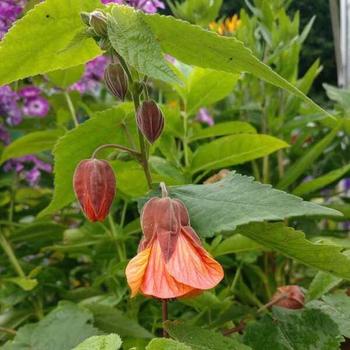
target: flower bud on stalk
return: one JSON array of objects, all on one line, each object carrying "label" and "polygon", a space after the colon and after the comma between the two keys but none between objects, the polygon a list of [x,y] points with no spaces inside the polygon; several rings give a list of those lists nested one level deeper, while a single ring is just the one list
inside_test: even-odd
[{"label": "flower bud on stalk", "polygon": [[152,144],[158,139],[162,132],[164,127],[164,118],[162,113],[155,101],[149,100],[142,103],[138,109],[137,114],[137,121],[138,127],[147,140]]},{"label": "flower bud on stalk", "polygon": [[107,65],[104,74],[104,79],[107,86],[111,93],[123,101],[125,97],[128,90],[128,79],[126,74],[122,66],[118,63],[112,63]]},{"label": "flower bud on stalk", "polygon": [[116,190],[116,182],[113,170],[107,161],[95,159],[89,159],[87,160],[82,160],[78,165],[75,171],[73,179],[73,185],[76,196],[86,217],[92,222],[104,220],[108,214],[114,198]]},{"label": "flower bud on stalk", "polygon": [[105,14],[99,11],[95,11],[90,14],[90,19],[89,23],[92,28],[93,28],[95,32],[98,36],[103,37],[107,36],[107,19],[105,15]]},{"label": "flower bud on stalk", "polygon": [[296,285],[289,285],[285,286],[282,286],[278,288],[276,292],[272,297],[270,304],[289,309],[300,309],[304,307],[304,294],[300,287]]}]

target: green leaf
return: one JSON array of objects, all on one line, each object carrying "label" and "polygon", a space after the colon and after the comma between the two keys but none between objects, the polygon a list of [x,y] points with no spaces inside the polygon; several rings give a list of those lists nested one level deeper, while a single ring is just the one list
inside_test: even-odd
[{"label": "green leaf", "polygon": [[339,130],[339,126],[334,129],[320,141],[309,149],[305,154],[305,155],[298,159],[287,171],[280,182],[278,183],[277,188],[284,189],[284,190],[301,176],[315,161],[324,151],[331,143],[336,136]]},{"label": "green leaf", "polygon": [[147,345],[146,350],[192,350],[192,348],[184,344],[171,339],[159,338],[155,338]]},{"label": "green leaf", "polygon": [[217,169],[243,163],[249,161],[268,155],[282,148],[288,147],[287,143],[270,135],[244,134],[237,134],[239,135],[226,136],[199,147],[194,154],[191,166],[191,172],[193,174],[199,171]]},{"label": "green leaf", "polygon": [[54,85],[63,89],[67,88],[71,85],[79,80],[84,72],[84,65],[79,65],[81,66],[78,66],[66,69],[62,69],[58,70],[48,73],[48,77]]},{"label": "green leaf", "polygon": [[180,81],[171,69],[163,57],[159,44],[155,38],[147,24],[139,14],[130,8],[125,6],[118,6],[112,9],[112,16],[108,14],[108,35],[113,48],[130,64],[141,73],[151,77],[171,83]]},{"label": "green leaf", "polygon": [[211,105],[221,100],[231,93],[235,84],[239,78],[239,74],[231,74],[226,72],[208,69],[198,68],[197,66],[191,73],[188,79],[185,93],[187,110],[189,115],[195,114],[199,108]]},{"label": "green leaf", "polygon": [[307,308],[317,309],[328,315],[338,326],[342,335],[350,339],[350,299],[346,292],[342,291],[337,291],[336,293],[325,296],[322,299],[322,301],[313,301],[307,304]]},{"label": "green leaf", "polygon": [[77,33],[84,29],[84,25],[81,20],[80,15],[80,11],[91,11],[101,6],[98,0],[46,0],[27,13],[22,19],[18,20],[1,42],[0,47],[0,86],[27,77],[45,73],[59,69],[64,69],[82,64],[101,54],[101,51],[92,39],[83,38],[75,45],[66,50],[66,48]]},{"label": "green leaf", "polygon": [[338,216],[342,214],[327,207],[323,207],[313,203],[304,201],[300,198],[272,188],[270,185],[261,184],[248,177],[232,172],[222,180],[214,184],[200,185],[190,185],[174,187],[169,187],[169,192],[171,196],[178,198],[184,202],[189,211],[192,224],[199,234],[205,237],[213,236],[214,233],[225,231],[232,231],[238,226],[246,223],[267,220],[282,220],[286,218],[307,215],[325,215]]},{"label": "green leaf", "polygon": [[61,137],[64,133],[64,129],[56,129],[52,130],[49,130],[33,132],[26,135],[22,137],[17,139],[6,147],[5,148],[2,154],[1,161],[0,163],[2,163],[9,159],[14,158],[20,157],[31,154],[49,150],[53,148],[59,137]]},{"label": "green leaf", "polygon": [[7,342],[3,349],[10,350],[70,350],[86,339],[97,334],[98,330],[91,325],[92,319],[92,314],[86,310],[72,303],[62,302],[58,306],[39,322],[35,324],[30,324],[20,328],[13,341]]},{"label": "green leaf", "polygon": [[340,168],[332,171],[322,176],[312,180],[305,182],[301,184],[296,188],[294,189],[293,194],[300,196],[323,188],[330,184],[339,179],[348,172],[350,171],[350,164]]},{"label": "green leaf", "polygon": [[197,140],[207,138],[222,136],[234,134],[256,134],[256,129],[250,124],[245,122],[237,121],[231,121],[229,122],[225,122],[216,124],[210,127],[202,128],[198,129],[194,129],[194,133],[190,139],[191,142]]},{"label": "green leaf", "polygon": [[250,348],[233,338],[224,336],[219,333],[197,327],[191,326],[187,324],[174,321],[176,322],[165,321],[164,327],[170,336],[183,343],[190,346],[192,350],[221,350],[225,349],[236,350],[249,350]]},{"label": "green leaf", "polygon": [[236,234],[228,238],[223,241],[211,252],[213,256],[217,257],[218,256],[235,253],[235,254],[244,252],[255,251],[259,251],[265,249],[261,245],[250,239],[246,237],[239,234]]},{"label": "green leaf", "polygon": [[291,310],[279,308],[273,308],[273,314],[264,316],[261,320],[248,326],[245,332],[244,339],[247,344],[251,346],[253,350],[335,350],[339,349],[342,340],[337,324],[327,315],[317,310]]},{"label": "green leaf", "polygon": [[110,334],[110,335],[98,336],[94,336],[87,339],[82,343],[73,349],[74,350],[117,350],[121,348],[122,342],[118,334]]},{"label": "green leaf", "polygon": [[270,248],[307,265],[323,271],[328,272],[338,277],[350,280],[350,259],[345,255],[341,253],[341,248],[337,246],[331,245],[313,243],[307,240],[303,232],[295,230],[286,226],[282,223],[252,223],[247,225],[239,227],[236,232],[249,238],[266,247]]},{"label": "green leaf", "polygon": [[[245,47],[243,43],[234,37],[224,37],[187,22],[168,16],[163,16],[156,14],[149,15],[140,12],[139,14],[152,30],[154,36],[164,52],[173,56],[186,64],[234,73],[248,72],[276,86],[284,89],[296,95],[312,106],[317,110],[323,114],[330,115],[315,103],[298,89],[267,66],[255,57],[249,49]],[[138,38],[135,38],[128,43],[130,47],[137,47]],[[120,11],[120,7],[116,7],[113,12],[114,15]],[[130,17],[133,11],[130,7],[127,13]],[[148,56],[140,57],[146,62],[148,62]]]},{"label": "green leaf", "polygon": [[128,122],[125,110],[125,104],[120,106],[98,113],[92,118],[70,131],[60,138],[53,152],[55,160],[54,172],[55,176],[55,185],[53,198],[49,206],[42,211],[39,216],[51,214],[57,211],[74,200],[74,196],[72,182],[74,171],[79,162],[84,159],[90,158],[94,150],[99,146],[103,144],[110,143],[127,144],[127,140],[122,125]]},{"label": "green leaf", "polygon": [[319,271],[313,279],[309,287],[308,291],[306,295],[306,300],[309,301],[320,298],[323,295],[327,293],[332,289],[338,285],[342,280],[342,278],[340,278],[331,274],[321,271]]},{"label": "green leaf", "polygon": [[38,282],[36,279],[32,279],[25,277],[12,277],[14,278],[10,278],[4,279],[7,281],[13,283],[17,285],[21,288],[26,291],[30,291],[34,289],[38,284]]},{"label": "green leaf", "polygon": [[120,311],[116,309],[109,306],[98,304],[89,304],[85,306],[93,313],[95,322],[94,321],[94,325],[105,332],[110,333],[114,332],[118,334],[123,337],[142,338],[152,338],[153,336],[151,333],[137,323],[137,321],[129,318]]}]

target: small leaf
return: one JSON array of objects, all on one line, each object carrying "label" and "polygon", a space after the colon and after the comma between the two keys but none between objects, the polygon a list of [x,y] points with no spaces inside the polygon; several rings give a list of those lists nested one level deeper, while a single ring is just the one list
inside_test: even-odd
[{"label": "small leaf", "polygon": [[159,338],[155,338],[147,345],[146,350],[192,350],[192,348],[184,344],[171,339]]},{"label": "small leaf", "polygon": [[118,334],[110,334],[110,335],[98,336],[94,336],[87,339],[82,343],[73,349],[74,350],[117,350],[121,348],[122,342]]},{"label": "small leaf", "polygon": [[101,51],[91,38],[81,38],[80,42],[73,47],[64,50],[69,44],[76,34],[85,27],[80,18],[80,11],[91,11],[102,5],[96,0],[47,0],[37,5],[25,15],[22,19],[18,20],[5,36],[0,45],[0,60],[1,64],[0,71],[0,86],[20,79],[45,73],[59,69],[64,69],[82,64],[101,54]]},{"label": "small leaf", "polygon": [[5,148],[2,154],[1,163],[5,162],[6,160],[44,151],[51,150],[54,146],[59,138],[64,134],[64,129],[55,129],[53,130],[49,130],[33,132],[25,135],[22,137],[17,139],[6,147]]},{"label": "small leaf", "polygon": [[26,291],[30,291],[34,289],[38,284],[38,282],[36,279],[32,279],[24,277],[12,277],[14,278],[10,278],[4,279],[7,281],[13,283],[17,285],[21,288]]},{"label": "small leaf", "polygon": [[130,8],[125,6],[117,6],[112,9],[112,15],[108,15],[108,36],[113,47],[125,60],[141,73],[159,80],[172,83],[180,81],[171,69],[163,57],[159,44],[154,35],[147,24],[139,14]]},{"label": "small leaf", "polygon": [[222,180],[214,184],[202,185],[190,185],[174,187],[169,187],[169,192],[171,196],[178,198],[184,202],[189,211],[192,225],[196,229],[198,233],[204,237],[208,237],[212,236],[216,233],[224,231],[232,231],[238,226],[246,223],[267,220],[282,220],[286,218],[307,215],[322,215],[339,216],[341,215],[338,211],[309,202],[304,201],[300,198],[272,188],[270,185],[266,185],[253,181],[253,178],[245,176],[232,172]]},{"label": "small leaf", "polygon": [[308,291],[306,295],[306,300],[309,301],[320,298],[323,295],[327,293],[336,286],[341,283],[342,280],[343,279],[328,273],[321,271],[319,271],[313,279],[309,287]]},{"label": "small leaf", "polygon": [[243,163],[249,161],[268,155],[282,148],[288,147],[287,143],[274,137],[267,135],[243,134],[235,135],[223,137],[199,147],[194,154],[191,166],[191,172],[193,174],[199,171],[217,169]]},{"label": "small leaf", "polygon": [[164,327],[170,336],[183,343],[190,346],[192,350],[221,350],[225,349],[236,350],[249,350],[250,348],[233,338],[224,336],[220,333],[204,329],[175,321],[176,322],[165,321]]},{"label": "small leaf", "polygon": [[237,121],[231,121],[229,122],[225,122],[216,124],[213,126],[199,129],[195,129],[193,135],[190,139],[191,142],[197,140],[201,139],[221,136],[237,134],[255,134],[256,132],[255,128],[250,124],[245,122]]},{"label": "small leaf", "polygon": [[317,310],[291,310],[274,307],[272,316],[268,315],[264,316],[261,320],[248,326],[244,336],[245,343],[252,347],[253,350],[334,350],[339,349],[340,344],[343,339],[340,334],[337,324],[327,315]]}]

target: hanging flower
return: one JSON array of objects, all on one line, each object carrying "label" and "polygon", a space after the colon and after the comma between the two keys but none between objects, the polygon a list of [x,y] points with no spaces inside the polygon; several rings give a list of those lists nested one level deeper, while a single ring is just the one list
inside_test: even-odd
[{"label": "hanging flower", "polygon": [[204,290],[213,288],[222,280],[224,273],[220,264],[212,258],[202,245],[196,233],[190,225],[188,212],[184,204],[179,200],[166,197],[161,198],[153,197],[144,205],[141,216],[141,226],[144,235],[139,246],[139,252],[129,263],[126,269],[126,277],[131,290],[132,297],[140,292],[147,296],[151,296],[162,299],[174,298],[197,294]]}]

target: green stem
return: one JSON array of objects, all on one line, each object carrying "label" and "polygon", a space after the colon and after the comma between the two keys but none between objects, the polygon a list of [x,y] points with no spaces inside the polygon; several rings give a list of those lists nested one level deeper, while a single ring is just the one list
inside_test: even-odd
[{"label": "green stem", "polygon": [[232,293],[234,293],[238,280],[238,278],[239,278],[242,266],[242,264],[241,262],[237,269],[232,283],[230,288]]},{"label": "green stem", "polygon": [[118,241],[118,233],[113,219],[112,214],[108,214],[108,219],[113,237],[114,238],[116,242],[116,246],[118,255],[120,261],[124,261],[126,260],[126,256],[124,254],[123,250]]},{"label": "green stem", "polygon": [[98,152],[103,149],[108,148],[115,148],[120,150],[125,151],[136,157],[138,160],[141,155],[141,154],[137,151],[128,147],[116,144],[104,144],[95,149],[95,150],[92,155],[92,158],[96,158]]},{"label": "green stem", "polygon": [[76,112],[72,101],[70,97],[68,92],[66,91],[65,90],[64,94],[67,104],[69,110],[73,121],[76,128],[79,124],[79,123],[76,116]]},{"label": "green stem", "polygon": [[189,162],[188,143],[188,115],[186,109],[186,105],[185,105],[183,113],[183,127],[184,131],[183,142],[184,154],[185,166],[187,167],[189,166]]},{"label": "green stem", "polygon": [[8,258],[13,267],[19,276],[24,278],[26,277],[24,272],[12,248],[9,242],[6,238],[3,233],[0,233],[0,244],[1,246]]}]

